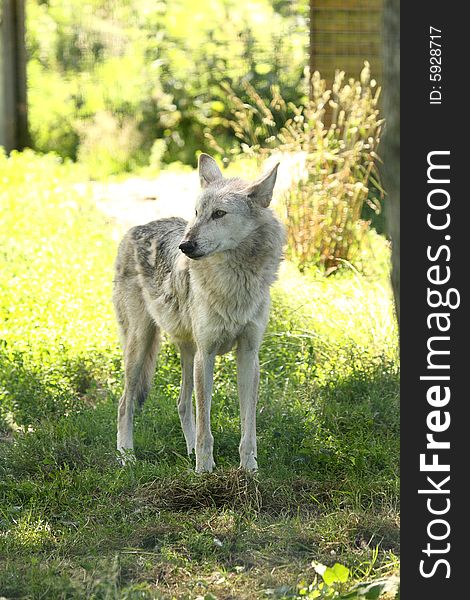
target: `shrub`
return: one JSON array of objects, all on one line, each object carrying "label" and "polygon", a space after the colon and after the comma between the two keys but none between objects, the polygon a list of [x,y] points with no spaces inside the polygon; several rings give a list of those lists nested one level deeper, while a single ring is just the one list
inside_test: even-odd
[{"label": "shrub", "polygon": [[135,120],[129,117],[125,117],[121,121],[110,112],[104,111],[95,114],[88,122],[81,122],[78,127],[81,139],[77,158],[88,167],[91,176],[97,178],[104,176],[116,174],[123,171],[129,171],[139,164],[139,152],[142,136],[138,130]]},{"label": "shrub", "polygon": [[[383,121],[379,117],[378,104],[380,89],[370,77],[369,65],[366,61],[359,80],[344,81],[344,72],[337,71],[331,89],[327,89],[325,82],[317,71],[310,79],[311,97],[299,106],[285,101],[277,87],[272,88],[271,101],[267,102],[259,96],[252,86],[245,84],[250,103],[245,103],[227,86],[232,112],[231,125],[240,143],[231,150],[232,155],[248,154],[263,160],[278,152],[294,154],[301,168],[281,197],[278,208],[287,227],[288,239],[288,256],[302,268],[312,265],[320,265],[327,270],[336,269],[344,260],[360,266],[367,239],[369,223],[361,219],[363,204],[367,201],[378,211],[379,206],[369,193],[369,187],[374,186],[380,190],[377,168],[378,157],[377,153]],[[209,133],[213,147],[221,153],[222,149]]]},{"label": "shrub", "polygon": [[77,116],[76,100],[77,96],[77,84],[55,72],[45,69],[38,61],[30,60],[28,66],[28,104],[30,133],[36,150],[42,152],[53,150],[62,157],[76,159],[79,142],[79,136],[74,126]]},{"label": "shrub", "polygon": [[[86,127],[104,110],[120,120],[133,118],[141,135],[138,164],[154,161],[151,152],[153,142],[160,138],[166,142],[162,162],[180,161],[195,166],[197,151],[209,149],[203,132],[209,128],[231,143],[233,132],[225,125],[229,114],[222,82],[230,81],[239,95],[245,94],[239,83],[245,75],[262,95],[269,91],[270,85],[277,81],[290,100],[299,100],[299,83],[305,58],[304,49],[308,36],[305,7],[287,6],[281,11],[268,0],[253,0],[247,3],[224,0],[202,3],[183,0],[172,2],[143,2],[136,0],[47,0],[28,0],[26,35],[28,55],[28,81],[31,131],[34,148],[43,152],[53,151],[64,157],[77,158],[82,136],[78,130],[82,120]],[[253,28],[251,22],[264,24]],[[128,168],[125,160],[122,169]]]}]

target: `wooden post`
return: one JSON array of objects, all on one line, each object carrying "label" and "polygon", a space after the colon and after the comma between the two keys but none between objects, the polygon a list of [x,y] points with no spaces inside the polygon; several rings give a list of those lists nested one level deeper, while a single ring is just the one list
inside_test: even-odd
[{"label": "wooden post", "polygon": [[309,79],[309,94],[311,99],[313,96],[313,90],[312,81],[313,73],[319,68],[316,64],[315,49],[315,5],[314,7],[315,0],[309,0]]},{"label": "wooden post", "polygon": [[24,0],[0,0],[0,143],[8,152],[14,149],[21,149],[30,144],[27,119],[26,74],[25,25],[25,9]]},{"label": "wooden post", "polygon": [[384,4],[383,37],[383,56],[384,68],[383,87],[384,91],[383,100],[384,114],[386,119],[383,139],[381,143],[381,152],[383,160],[383,176],[386,193],[386,206],[387,228],[391,239],[392,247],[392,284],[398,321],[400,324],[400,0],[385,0]]}]

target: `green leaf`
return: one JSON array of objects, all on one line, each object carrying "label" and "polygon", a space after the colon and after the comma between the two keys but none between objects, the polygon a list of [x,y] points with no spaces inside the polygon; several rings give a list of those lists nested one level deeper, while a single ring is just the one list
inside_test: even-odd
[{"label": "green leaf", "polygon": [[333,585],[337,580],[336,575],[332,568],[328,567],[325,571],[322,576],[325,583],[329,586]]},{"label": "green leaf", "polygon": [[323,572],[322,576],[324,581],[327,585],[331,585],[335,583],[345,583],[349,576],[349,570],[345,567],[339,563],[335,563],[333,567],[329,567]]},{"label": "green leaf", "polygon": [[343,565],[339,563],[335,563],[332,568],[332,569],[336,575],[338,581],[342,583],[344,583],[348,580],[349,576],[349,569]]}]

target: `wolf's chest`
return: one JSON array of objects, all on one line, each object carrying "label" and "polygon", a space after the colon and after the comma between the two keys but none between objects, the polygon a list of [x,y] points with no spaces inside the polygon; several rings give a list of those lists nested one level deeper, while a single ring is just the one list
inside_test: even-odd
[{"label": "wolf's chest", "polygon": [[269,287],[263,284],[262,279],[253,278],[253,274],[246,270],[241,274],[234,273],[229,270],[227,272],[217,273],[210,278],[206,272],[203,277],[192,277],[191,293],[192,317],[192,327],[196,341],[204,340],[208,347],[216,348],[217,353],[222,354],[230,350],[235,344],[237,339],[249,323],[257,320],[261,307],[269,303]]},{"label": "wolf's chest", "polygon": [[192,300],[196,306],[200,306],[227,324],[227,328],[241,326],[247,323],[255,314],[267,291],[259,274],[247,266],[243,269],[235,269],[213,270],[205,272],[200,276],[191,274],[191,288]]}]

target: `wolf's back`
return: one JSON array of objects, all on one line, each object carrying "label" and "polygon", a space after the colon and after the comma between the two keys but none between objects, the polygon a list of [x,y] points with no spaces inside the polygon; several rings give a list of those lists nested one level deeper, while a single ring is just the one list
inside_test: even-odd
[{"label": "wolf's back", "polygon": [[116,278],[127,277],[140,274],[157,282],[162,280],[174,267],[175,262],[181,253],[178,247],[181,242],[187,223],[184,219],[173,217],[153,221],[144,225],[135,226],[128,231],[120,243],[116,265]]}]

